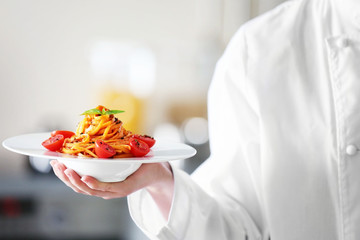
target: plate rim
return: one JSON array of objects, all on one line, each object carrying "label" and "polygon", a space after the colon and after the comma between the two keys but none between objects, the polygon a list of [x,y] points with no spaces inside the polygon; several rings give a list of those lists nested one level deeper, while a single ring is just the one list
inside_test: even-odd
[{"label": "plate rim", "polygon": [[[6,149],[10,151],[18,154],[25,155],[30,157],[34,157],[46,159],[58,159],[72,161],[83,161],[88,162],[89,160],[95,162],[102,162],[125,163],[130,163],[128,162],[137,163],[147,163],[164,162],[176,160],[181,160],[189,158],[194,156],[197,152],[195,148],[185,143],[172,141],[167,144],[175,144],[183,147],[190,152],[187,154],[178,155],[170,156],[146,156],[142,157],[122,158],[93,158],[79,157],[67,154],[49,151],[45,149],[43,150],[40,145],[38,149],[34,149],[36,150],[45,151],[41,154],[32,154],[24,150],[23,150],[9,146],[9,142],[17,138],[24,137],[29,137],[32,135],[44,135],[44,139],[46,139],[46,135],[50,136],[50,132],[41,132],[37,133],[32,133],[22,134],[6,138],[2,143],[2,146]],[[156,142],[156,145],[153,147],[158,146],[164,142],[161,140]],[[150,154],[155,152],[151,148]],[[44,155],[47,151],[50,155]]]}]

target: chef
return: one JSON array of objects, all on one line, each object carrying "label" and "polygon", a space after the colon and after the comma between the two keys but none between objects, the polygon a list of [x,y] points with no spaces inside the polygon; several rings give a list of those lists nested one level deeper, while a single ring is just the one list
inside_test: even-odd
[{"label": "chef", "polygon": [[254,240],[360,240],[360,32],[360,0],[292,0],[284,3],[273,10],[247,23],[236,33],[216,67],[208,98],[211,157],[191,176],[167,163],[145,164],[124,182],[116,183],[101,183],[90,177],[80,177],[72,170],[57,162],[52,163],[56,175],[77,192],[107,198],[128,196],[131,215],[138,226],[152,239],[223,240],[227,239]]}]

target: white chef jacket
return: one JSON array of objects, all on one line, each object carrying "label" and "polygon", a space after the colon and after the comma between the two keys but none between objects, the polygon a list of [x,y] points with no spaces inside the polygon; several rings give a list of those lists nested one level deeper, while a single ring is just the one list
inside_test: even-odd
[{"label": "white chef jacket", "polygon": [[160,213],[146,190],[139,191],[128,197],[131,215],[138,226],[152,239],[221,240],[225,239],[272,240],[360,240],[360,31],[360,0],[292,0],[242,26],[233,38],[217,65],[208,98],[211,157],[190,177],[179,169],[173,168],[175,183],[174,196],[168,222],[163,220]]}]

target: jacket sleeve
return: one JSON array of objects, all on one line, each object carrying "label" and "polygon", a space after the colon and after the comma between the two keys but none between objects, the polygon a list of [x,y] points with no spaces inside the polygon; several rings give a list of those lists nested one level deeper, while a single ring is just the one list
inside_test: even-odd
[{"label": "jacket sleeve", "polygon": [[174,196],[168,222],[164,221],[148,193],[144,189],[128,197],[131,216],[139,227],[152,239],[183,239],[212,240],[225,239],[250,240],[261,239],[262,220],[260,202],[261,194],[258,190],[260,182],[259,149],[259,122],[255,103],[250,101],[251,97],[247,85],[248,52],[244,32],[241,28],[229,45],[222,58],[218,61],[209,93],[208,106],[211,156],[190,176],[178,169],[173,168],[175,184]]}]

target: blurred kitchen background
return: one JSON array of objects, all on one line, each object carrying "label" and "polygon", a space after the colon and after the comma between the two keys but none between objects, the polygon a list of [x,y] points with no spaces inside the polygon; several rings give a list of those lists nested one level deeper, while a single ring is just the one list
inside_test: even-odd
[{"label": "blurred kitchen background", "polygon": [[[216,62],[235,31],[246,21],[279,4],[280,0],[133,0],[0,0],[0,93],[1,108],[0,141],[16,135],[60,129],[75,130],[83,111],[101,104],[113,109],[119,109],[127,111],[118,116],[130,131],[152,135],[156,138],[184,142],[195,147],[199,151],[195,157],[177,162],[180,167],[190,173],[209,156],[207,124],[207,92]],[[53,175],[47,161],[29,158],[8,151],[0,147],[0,239],[146,239],[131,220],[128,212],[126,199],[104,200],[77,194],[68,188]]]}]

